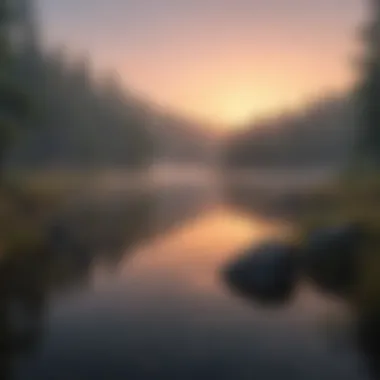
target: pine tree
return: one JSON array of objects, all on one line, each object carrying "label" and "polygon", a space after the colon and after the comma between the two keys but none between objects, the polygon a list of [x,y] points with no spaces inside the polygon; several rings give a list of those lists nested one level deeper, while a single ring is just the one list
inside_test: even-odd
[{"label": "pine tree", "polygon": [[10,42],[10,24],[11,19],[9,10],[9,6],[13,3],[9,0],[0,0],[0,170],[2,167],[3,161],[6,153],[15,136],[19,133],[25,123],[25,119],[28,114],[28,101],[20,89],[16,87],[11,78],[10,72],[15,59],[12,53]]},{"label": "pine tree", "polygon": [[380,0],[371,0],[371,13],[373,17],[365,31],[366,52],[363,61],[363,76],[359,93],[360,99],[361,120],[363,124],[362,132],[360,138],[360,144],[362,153],[364,157],[377,165],[380,163]]}]

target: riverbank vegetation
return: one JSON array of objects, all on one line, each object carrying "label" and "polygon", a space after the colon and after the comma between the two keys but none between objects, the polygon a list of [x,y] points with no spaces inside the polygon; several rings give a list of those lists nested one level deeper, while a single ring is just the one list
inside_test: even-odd
[{"label": "riverbank vegetation", "polygon": [[[228,170],[242,169],[259,170],[282,170],[285,176],[287,171],[298,170],[306,176],[311,175],[313,168],[335,168],[336,175],[334,179],[318,187],[293,194],[281,194],[282,189],[276,189],[276,195],[268,203],[273,207],[280,217],[287,218],[295,225],[297,239],[302,239],[315,229],[353,223],[363,226],[366,237],[360,253],[360,264],[358,268],[358,276],[354,279],[352,296],[349,301],[359,313],[371,318],[378,327],[380,325],[380,146],[380,53],[378,47],[380,43],[380,6],[378,2],[372,2],[373,10],[371,14],[373,18],[364,29],[360,37],[365,47],[360,67],[358,84],[348,94],[336,97],[328,97],[322,101],[317,101],[302,111],[280,116],[260,123],[255,123],[252,128],[236,134],[228,143],[225,158],[225,163]],[[246,191],[246,202],[243,198],[244,190],[235,189],[237,202],[241,202],[245,208],[247,204],[252,204],[255,209],[265,206],[266,193],[262,199],[259,193],[253,189]],[[378,339],[380,343],[380,327]]]},{"label": "riverbank vegetation", "polygon": [[[0,258],[7,254],[35,252],[45,248],[48,243],[48,231],[52,216],[58,212],[70,192],[77,191],[85,182],[88,186],[93,172],[100,168],[118,167],[139,170],[151,159],[151,145],[146,127],[152,114],[147,105],[126,94],[114,79],[100,80],[93,77],[87,62],[71,60],[60,50],[54,52],[42,50],[31,22],[25,30],[15,13],[12,0],[0,6]],[[15,29],[20,35],[15,38]]]},{"label": "riverbank vegetation", "polygon": [[118,73],[106,74],[94,71],[91,59],[85,55],[78,57],[74,55],[65,47],[43,47],[34,16],[29,5],[22,11],[26,13],[18,16],[16,1],[10,0],[0,4],[0,253],[40,246],[46,232],[49,216],[57,212],[70,196],[82,189],[89,191],[104,173],[112,172],[134,174],[144,172],[150,164],[159,160],[189,162],[198,162],[206,159],[209,154],[207,142],[199,124],[168,111],[123,86]]}]

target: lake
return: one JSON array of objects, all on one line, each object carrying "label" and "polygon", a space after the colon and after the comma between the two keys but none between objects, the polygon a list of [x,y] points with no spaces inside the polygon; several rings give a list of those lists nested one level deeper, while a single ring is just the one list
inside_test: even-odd
[{"label": "lake", "polygon": [[274,235],[284,234],[289,227],[286,223],[247,212],[224,200],[223,196],[207,186],[186,185],[125,199],[121,196],[78,202],[64,218],[76,242],[81,242],[36,260],[26,257],[2,264],[0,337],[2,337],[0,369],[1,379],[12,380],[161,379],[175,380],[246,379],[367,379],[369,375],[361,356],[349,339],[350,316],[343,302],[323,296],[305,282],[299,284],[295,297],[287,305],[276,308],[262,308],[253,301],[236,296],[222,280],[220,273],[224,266],[246,247]]}]

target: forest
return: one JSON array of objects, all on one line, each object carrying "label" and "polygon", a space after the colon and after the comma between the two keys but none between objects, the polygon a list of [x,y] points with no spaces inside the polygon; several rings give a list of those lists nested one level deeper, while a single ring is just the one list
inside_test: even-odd
[{"label": "forest", "polygon": [[352,95],[337,95],[323,98],[312,102],[300,110],[289,112],[254,123],[246,129],[234,135],[227,143],[226,153],[224,157],[225,165],[231,170],[239,168],[264,169],[293,169],[324,168],[333,166],[337,168],[345,164],[351,158],[358,130],[358,107]]},{"label": "forest", "polygon": [[158,106],[122,85],[121,79],[117,73],[103,73],[94,71],[91,59],[86,56],[76,57],[65,47],[45,48],[27,18],[33,15],[10,12],[13,1],[8,3],[8,8],[2,11],[9,16],[2,19],[3,40],[2,57],[3,122],[1,129],[1,153],[3,165],[10,170],[69,169],[105,169],[109,168],[130,169],[145,166],[153,161],[164,159],[184,161],[197,161],[204,152],[205,148],[202,142],[204,135],[199,125]]}]

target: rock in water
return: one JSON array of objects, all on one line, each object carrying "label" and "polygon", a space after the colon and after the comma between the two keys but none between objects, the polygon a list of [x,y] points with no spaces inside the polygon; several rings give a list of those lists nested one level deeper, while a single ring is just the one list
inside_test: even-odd
[{"label": "rock in water", "polygon": [[347,295],[355,284],[357,277],[357,270],[360,256],[360,247],[364,238],[364,234],[361,227],[353,224],[349,224],[336,227],[324,228],[311,233],[307,240],[306,246],[303,258],[303,268],[307,276],[313,280],[321,289],[339,295]]},{"label": "rock in water", "polygon": [[299,260],[298,249],[293,245],[282,243],[270,242],[249,250],[225,269],[224,274],[224,278],[232,289],[243,295],[263,304],[273,304],[286,302],[289,299],[296,284],[299,266]]}]

